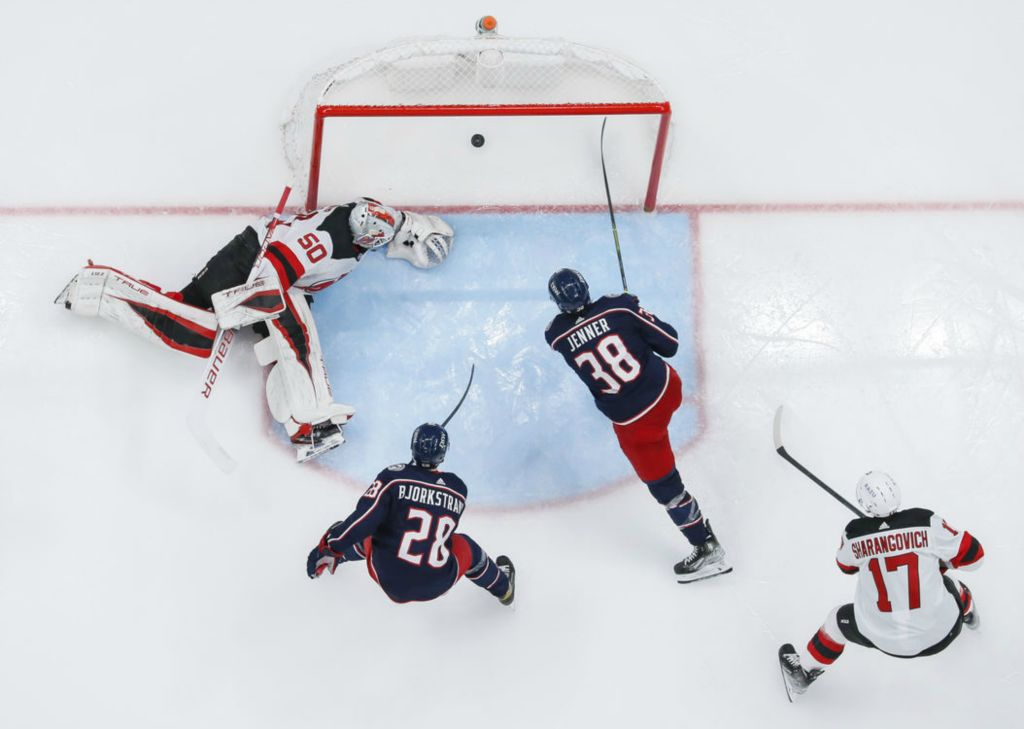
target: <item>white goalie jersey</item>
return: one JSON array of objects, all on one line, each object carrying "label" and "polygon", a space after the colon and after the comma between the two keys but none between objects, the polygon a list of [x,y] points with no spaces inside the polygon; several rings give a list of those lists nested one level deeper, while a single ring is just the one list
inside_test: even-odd
[{"label": "white goalie jersey", "polygon": [[[401,258],[420,268],[432,268],[443,262],[450,252],[454,233],[439,217],[399,211],[371,200],[365,200],[352,204],[322,208],[283,219],[276,227],[267,248],[265,260],[257,278],[275,273],[285,289],[293,286],[309,293],[320,291],[350,273],[368,250],[387,245],[389,258]],[[259,238],[263,238],[270,220],[262,219],[256,231]]]},{"label": "white goalie jersey", "polygon": [[858,630],[881,650],[897,656],[913,656],[941,641],[953,627],[960,613],[960,606],[943,579],[945,568],[974,568],[985,555],[979,542],[966,531],[959,531],[928,510],[915,508],[895,512],[887,517],[869,517],[852,520],[848,525],[837,555],[838,566],[845,573],[858,575],[854,612]]},{"label": "white goalie jersey", "polygon": [[[283,293],[292,288],[309,295],[321,291],[351,273],[368,251],[386,245],[388,258],[400,258],[419,268],[432,268],[442,263],[451,251],[454,233],[449,225],[436,216],[400,211],[367,199],[359,202],[322,208],[285,218],[276,225],[259,269],[253,281],[212,295],[212,303],[221,327],[228,328],[245,326],[279,315],[283,309]],[[271,219],[265,217],[254,229],[259,240],[265,236]]]}]

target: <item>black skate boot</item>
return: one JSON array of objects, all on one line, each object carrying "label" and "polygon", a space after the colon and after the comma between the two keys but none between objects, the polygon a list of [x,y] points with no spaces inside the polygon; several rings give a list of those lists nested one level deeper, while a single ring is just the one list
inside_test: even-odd
[{"label": "black skate boot", "polygon": [[705,524],[709,535],[708,540],[701,544],[694,546],[692,553],[673,567],[679,583],[687,583],[706,579],[733,571],[731,566],[725,561],[725,551],[717,540],[709,522]]},{"label": "black skate boot", "polygon": [[794,702],[794,697],[803,694],[811,684],[825,672],[821,669],[813,669],[809,671],[802,667],[799,655],[792,644],[786,643],[779,648],[778,655],[780,665],[789,702]]},{"label": "black skate boot", "polygon": [[961,602],[963,606],[962,610],[963,620],[963,625],[972,630],[977,630],[980,625],[980,619],[973,596],[969,588],[963,582],[959,582]]},{"label": "black skate boot", "polygon": [[515,594],[515,567],[509,558],[504,555],[500,555],[495,559],[496,567],[508,577],[509,583],[509,587],[505,595],[499,599],[502,605],[511,605],[514,600]]}]

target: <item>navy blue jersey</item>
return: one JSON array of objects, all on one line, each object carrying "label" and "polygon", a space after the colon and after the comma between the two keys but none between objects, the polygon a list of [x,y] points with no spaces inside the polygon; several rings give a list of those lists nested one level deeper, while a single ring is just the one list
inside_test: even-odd
[{"label": "navy blue jersey", "polygon": [[451,552],[451,541],[466,503],[467,489],[463,481],[453,473],[434,470],[410,464],[398,464],[381,471],[361,498],[352,514],[344,520],[331,526],[326,535],[327,545],[337,554],[372,537],[369,559],[370,571],[388,596],[396,602],[423,601],[434,599],[452,587],[458,578],[458,564]]},{"label": "navy blue jersey", "polygon": [[660,358],[673,356],[678,348],[677,332],[674,328],[643,309],[633,295],[604,296],[586,306],[581,312],[557,315],[548,326],[545,335],[548,344],[562,355],[590,390],[599,409],[616,424],[627,424],[643,415],[663,394],[669,382],[669,366]]}]

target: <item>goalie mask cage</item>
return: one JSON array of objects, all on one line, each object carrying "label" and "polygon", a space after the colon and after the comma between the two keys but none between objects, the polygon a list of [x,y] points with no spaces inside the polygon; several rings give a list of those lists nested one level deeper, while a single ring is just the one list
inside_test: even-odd
[{"label": "goalie mask cage", "polygon": [[[466,38],[434,38],[405,41],[319,73],[307,84],[283,127],[285,152],[293,178],[298,185],[306,178],[305,203],[307,210],[317,207],[322,169],[331,162],[324,158],[325,136],[331,141],[332,118],[561,117],[623,115],[645,115],[658,119],[649,172],[640,171],[646,180],[643,209],[654,211],[672,110],[658,84],[644,70],[605,51],[559,39],[508,38],[492,33]],[[334,139],[332,143],[359,146],[361,139]]]}]

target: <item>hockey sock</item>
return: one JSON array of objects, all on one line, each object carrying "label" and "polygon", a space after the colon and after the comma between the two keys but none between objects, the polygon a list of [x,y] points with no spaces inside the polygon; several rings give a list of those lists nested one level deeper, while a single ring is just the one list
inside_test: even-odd
[{"label": "hockey sock", "polygon": [[711,537],[697,501],[692,495],[688,494],[677,470],[673,469],[669,475],[659,480],[647,483],[648,488],[654,498],[663,505],[672,521],[693,545],[703,544]]},{"label": "hockey sock", "polygon": [[813,635],[806,647],[806,655],[802,657],[802,665],[806,670],[824,669],[830,666],[840,657],[844,650],[846,642],[844,637],[838,626],[837,615],[838,609],[834,609],[829,615],[822,627]]},{"label": "hockey sock", "polygon": [[971,614],[974,608],[973,597],[970,591],[963,582],[958,582],[958,589],[962,607],[962,614],[965,618]]},{"label": "hockey sock", "polygon": [[500,599],[505,597],[509,590],[509,581],[507,576],[499,569],[495,563],[474,540],[464,534],[462,536],[470,546],[472,557],[472,566],[466,571],[465,576],[479,586],[487,590],[493,595]]}]

